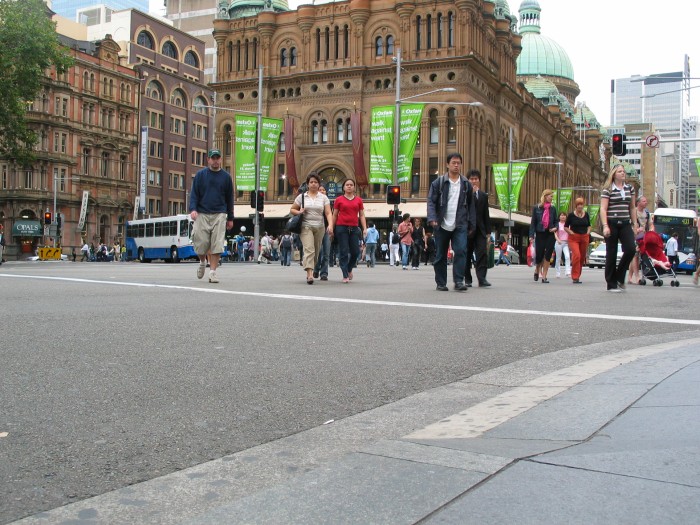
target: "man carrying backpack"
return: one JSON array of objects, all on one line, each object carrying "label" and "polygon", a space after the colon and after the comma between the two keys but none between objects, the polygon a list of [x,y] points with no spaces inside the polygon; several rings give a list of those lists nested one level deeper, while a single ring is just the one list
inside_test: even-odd
[{"label": "man carrying backpack", "polygon": [[280,248],[281,254],[280,261],[282,266],[291,266],[292,250],[292,246],[293,240],[291,235],[289,232],[285,232],[281,239],[280,244]]}]

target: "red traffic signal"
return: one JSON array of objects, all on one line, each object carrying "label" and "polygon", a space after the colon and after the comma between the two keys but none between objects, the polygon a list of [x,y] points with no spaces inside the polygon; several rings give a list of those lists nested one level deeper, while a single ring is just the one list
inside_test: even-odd
[{"label": "red traffic signal", "polygon": [[51,212],[48,212],[48,211],[44,213],[44,224],[46,225],[50,225],[52,222],[52,216]]},{"label": "red traffic signal", "polygon": [[617,156],[625,156],[627,153],[625,142],[625,135],[621,134],[613,134],[612,139],[612,153]]},{"label": "red traffic signal", "polygon": [[391,222],[394,222],[395,215],[395,211],[393,210],[389,210],[389,218]]},{"label": "red traffic signal", "polygon": [[265,191],[261,190],[257,192],[256,205],[256,209],[259,211],[263,211],[264,207]]},{"label": "red traffic signal", "polygon": [[397,185],[391,185],[387,187],[387,204],[392,205],[397,205],[401,203],[401,187]]}]

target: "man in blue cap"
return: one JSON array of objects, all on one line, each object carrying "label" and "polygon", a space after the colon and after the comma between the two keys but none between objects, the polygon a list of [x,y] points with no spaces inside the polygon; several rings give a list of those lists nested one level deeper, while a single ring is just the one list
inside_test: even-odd
[{"label": "man in blue cap", "polygon": [[221,152],[217,149],[211,149],[208,153],[208,167],[198,171],[193,180],[189,206],[191,218],[195,221],[192,234],[192,241],[196,252],[200,260],[200,264],[197,270],[197,278],[202,279],[206,269],[206,257],[209,256],[210,269],[209,282],[214,284],[219,282],[216,272],[218,266],[221,253],[225,244],[225,232],[233,227],[233,184],[230,174],[221,168]]}]

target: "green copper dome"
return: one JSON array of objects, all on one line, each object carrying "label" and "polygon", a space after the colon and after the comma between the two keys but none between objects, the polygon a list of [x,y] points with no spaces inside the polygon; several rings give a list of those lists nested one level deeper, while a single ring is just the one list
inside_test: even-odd
[{"label": "green copper dome", "polygon": [[565,50],[556,42],[540,33],[540,14],[541,10],[537,0],[524,0],[519,8],[520,20],[520,26],[519,31],[522,37],[522,50],[517,60],[517,75],[540,75],[566,78],[574,81],[574,72],[572,64]]},{"label": "green copper dome", "polygon": [[276,12],[290,11],[287,0],[231,0],[228,10],[228,14],[230,19],[254,16],[263,10],[270,9]]}]

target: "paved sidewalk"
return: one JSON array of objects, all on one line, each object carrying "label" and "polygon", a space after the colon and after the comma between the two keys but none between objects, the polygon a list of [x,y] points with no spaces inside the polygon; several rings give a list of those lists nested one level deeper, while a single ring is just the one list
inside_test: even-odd
[{"label": "paved sidewalk", "polygon": [[358,415],[188,469],[20,520],[21,524],[136,523],[204,525],[215,524],[411,524],[415,523],[622,524],[697,523],[700,512],[700,340],[697,333],[644,336],[568,349],[513,363]]},{"label": "paved sidewalk", "polygon": [[[398,440],[385,440],[280,485],[185,521],[189,524],[245,523],[266,524],[307,524],[510,523],[554,524],[569,523],[696,523],[700,514],[700,344],[695,343],[645,356],[596,375],[540,403],[486,431],[469,436],[470,411]],[[551,374],[552,387],[543,382],[539,388],[562,387]],[[515,410],[522,395],[514,396]]]}]

